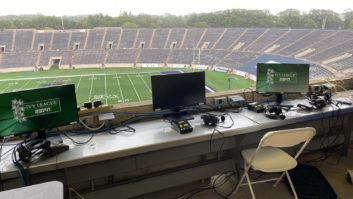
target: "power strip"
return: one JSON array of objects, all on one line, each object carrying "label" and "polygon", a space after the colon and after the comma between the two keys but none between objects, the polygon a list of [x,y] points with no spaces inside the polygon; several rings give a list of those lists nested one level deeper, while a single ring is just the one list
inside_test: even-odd
[{"label": "power strip", "polygon": [[95,112],[106,111],[110,110],[110,106],[108,105],[104,105],[96,108],[86,109],[81,109],[79,112],[78,110],[78,115],[79,115]]}]

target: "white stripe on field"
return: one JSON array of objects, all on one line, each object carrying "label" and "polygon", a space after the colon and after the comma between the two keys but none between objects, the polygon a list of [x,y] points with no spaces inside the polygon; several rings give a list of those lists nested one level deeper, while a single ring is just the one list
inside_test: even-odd
[{"label": "white stripe on field", "polygon": [[28,83],[32,81],[30,80],[28,80],[25,84],[20,87],[19,90],[23,89],[26,85],[27,86]]},{"label": "white stripe on field", "polygon": [[[71,77],[88,76],[92,76],[92,75],[96,76],[111,75],[115,75],[116,73],[103,74],[99,73],[100,74],[87,74],[73,75],[59,76],[55,76],[39,77],[24,78],[20,78],[4,79],[0,79],[0,82],[5,81],[22,80],[40,79],[45,79],[62,78]],[[117,73],[120,74],[137,74],[133,72],[129,73]],[[150,73],[148,72],[139,72],[142,73]]]},{"label": "white stripe on field", "polygon": [[149,91],[151,93],[152,93],[151,89],[147,84],[140,74],[138,73],[139,76],[142,80]]},{"label": "white stripe on field", "polygon": [[116,72],[115,76],[116,75],[117,82],[120,90],[122,101],[124,104],[124,98],[120,84],[119,78],[118,77]]},{"label": "white stripe on field", "polygon": [[1,93],[6,91],[8,88],[12,86],[13,85],[8,84],[8,86],[4,89],[1,91]]},{"label": "white stripe on field", "polygon": [[108,105],[108,98],[107,93],[107,89],[106,76],[104,76],[105,86],[105,93],[106,103],[104,104]]},{"label": "white stripe on field", "polygon": [[90,94],[89,93],[89,98],[88,102],[92,101],[91,100],[92,89],[93,87],[94,75],[93,75],[91,83]]},{"label": "white stripe on field", "polygon": [[75,93],[76,92],[77,93],[79,87],[82,77],[82,76],[81,74],[79,81],[77,85]]},{"label": "white stripe on field", "polygon": [[141,101],[140,96],[139,96],[137,91],[128,73],[127,75],[132,85],[139,100],[140,101]]}]

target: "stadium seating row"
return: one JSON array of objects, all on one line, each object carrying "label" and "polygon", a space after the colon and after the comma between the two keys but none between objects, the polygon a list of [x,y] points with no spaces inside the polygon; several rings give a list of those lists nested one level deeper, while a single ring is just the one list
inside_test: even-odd
[{"label": "stadium seating row", "polygon": [[[353,31],[343,30],[300,29],[278,28],[159,28],[155,29],[147,28],[96,28],[88,30],[77,30],[64,32],[56,31],[42,31],[30,29],[26,30],[0,30],[0,68],[18,67],[38,65],[50,65],[52,57],[60,58],[60,64],[66,65],[71,64],[132,63],[153,63],[215,65],[236,68],[263,54],[270,54],[294,57],[314,63],[318,68],[325,64],[325,68],[332,67],[331,71],[350,69],[352,62],[351,58],[353,41]],[[322,73],[327,75],[327,71]]]}]

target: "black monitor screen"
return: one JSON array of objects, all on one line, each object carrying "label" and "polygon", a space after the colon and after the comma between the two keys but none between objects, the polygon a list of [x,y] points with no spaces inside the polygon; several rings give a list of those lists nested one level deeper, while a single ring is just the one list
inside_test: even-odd
[{"label": "black monitor screen", "polygon": [[152,91],[153,105],[153,109],[169,109],[178,107],[182,107],[195,105],[206,102],[205,93],[205,72],[193,72],[191,73],[183,73],[177,74],[159,75],[151,76]]},{"label": "black monitor screen", "polygon": [[26,90],[3,93],[0,94],[0,137],[30,132],[65,125],[78,120],[77,105],[75,92],[75,88],[73,84],[56,86]]},{"label": "black monitor screen", "polygon": [[279,93],[305,93],[308,91],[309,79],[309,64],[294,64],[272,63],[257,63],[257,74],[256,91],[262,93],[266,92]]}]

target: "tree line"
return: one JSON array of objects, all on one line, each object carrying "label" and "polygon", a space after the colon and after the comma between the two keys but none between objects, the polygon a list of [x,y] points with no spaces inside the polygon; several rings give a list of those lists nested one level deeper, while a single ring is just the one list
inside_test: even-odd
[{"label": "tree line", "polygon": [[347,10],[343,13],[337,13],[331,10],[313,9],[308,12],[302,12],[296,9],[287,9],[275,15],[268,10],[229,9],[215,12],[195,14],[195,13],[183,16],[178,16],[169,14],[161,15],[154,15],[142,14],[134,15],[128,12],[122,12],[116,17],[100,14],[81,16],[64,16],[64,17],[37,15],[18,15],[0,16],[0,29],[22,29],[26,28],[43,29],[87,29],[97,27],[112,27],[135,28],[141,28],[145,27],[154,28],[191,27],[280,27],[303,28],[322,28],[323,26],[328,29],[353,29],[353,10]]}]

